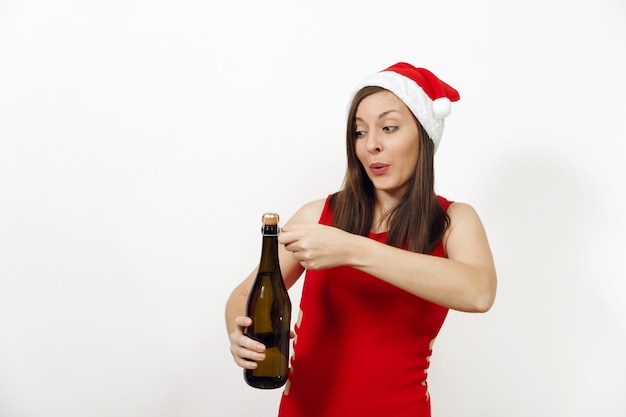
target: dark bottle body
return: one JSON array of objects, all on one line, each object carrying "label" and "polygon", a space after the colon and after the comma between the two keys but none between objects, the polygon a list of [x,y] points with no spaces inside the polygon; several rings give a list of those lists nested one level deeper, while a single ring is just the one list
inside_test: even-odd
[{"label": "dark bottle body", "polygon": [[250,290],[246,304],[246,316],[252,318],[252,325],[244,329],[245,335],[266,345],[265,360],[257,362],[257,369],[244,369],[244,378],[247,384],[255,388],[268,389],[279,388],[286,383],[289,371],[289,358],[291,307],[291,302],[281,274],[278,256],[278,215],[274,213],[265,213],[263,217],[263,240],[261,258],[256,278]]}]

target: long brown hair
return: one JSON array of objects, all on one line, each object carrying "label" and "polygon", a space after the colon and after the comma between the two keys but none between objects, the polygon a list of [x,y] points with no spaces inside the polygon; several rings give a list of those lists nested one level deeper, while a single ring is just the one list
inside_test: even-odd
[{"label": "long brown hair", "polygon": [[[389,229],[386,243],[420,253],[430,253],[441,239],[449,223],[449,217],[438,201],[434,189],[434,144],[417,119],[415,118],[419,131],[420,145],[417,163],[407,191],[399,203],[389,214]],[[348,113],[346,135],[347,167],[342,189],[331,197],[330,202],[333,208],[333,225],[349,232],[365,236],[369,235],[374,219],[375,193],[374,187],[365,170],[356,155],[355,144],[355,119],[358,106],[365,97],[380,91],[386,91],[380,87],[370,86],[362,89],[355,95]]]}]

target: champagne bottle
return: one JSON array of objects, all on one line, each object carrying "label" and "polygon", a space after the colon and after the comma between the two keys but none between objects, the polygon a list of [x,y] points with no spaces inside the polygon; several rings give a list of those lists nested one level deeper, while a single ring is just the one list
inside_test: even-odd
[{"label": "champagne bottle", "polygon": [[279,388],[287,382],[289,368],[289,350],[290,338],[291,302],[281,274],[278,255],[279,216],[275,213],[265,213],[262,217],[262,247],[260,263],[256,277],[248,295],[246,306],[246,315],[252,319],[252,324],[244,329],[244,334],[251,338],[263,343],[266,347],[264,360],[257,363],[257,369],[244,369],[244,378],[248,385],[256,388],[267,389]]}]

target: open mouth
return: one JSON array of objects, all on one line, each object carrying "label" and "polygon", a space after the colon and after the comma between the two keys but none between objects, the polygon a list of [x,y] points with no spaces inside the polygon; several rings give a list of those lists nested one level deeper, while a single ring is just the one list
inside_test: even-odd
[{"label": "open mouth", "polygon": [[370,165],[370,169],[373,174],[379,175],[383,174],[389,169],[389,165],[388,164],[380,163],[374,163]]}]

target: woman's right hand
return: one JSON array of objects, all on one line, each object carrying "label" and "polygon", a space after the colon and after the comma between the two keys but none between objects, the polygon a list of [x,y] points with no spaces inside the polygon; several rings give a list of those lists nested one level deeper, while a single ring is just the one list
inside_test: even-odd
[{"label": "woman's right hand", "polygon": [[244,328],[250,326],[252,323],[252,319],[248,317],[239,316],[235,318],[236,330],[230,334],[230,339],[231,345],[230,350],[236,364],[245,369],[255,369],[257,366],[257,362],[265,359],[265,345],[244,335],[243,332]]}]

